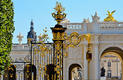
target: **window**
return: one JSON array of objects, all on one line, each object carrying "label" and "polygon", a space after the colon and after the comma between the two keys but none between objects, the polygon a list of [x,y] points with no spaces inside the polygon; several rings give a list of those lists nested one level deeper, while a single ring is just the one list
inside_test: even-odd
[{"label": "window", "polygon": [[107,77],[110,78],[111,78],[111,70],[108,70],[107,73]]},{"label": "window", "polygon": [[111,67],[111,62],[108,62],[108,67]]}]

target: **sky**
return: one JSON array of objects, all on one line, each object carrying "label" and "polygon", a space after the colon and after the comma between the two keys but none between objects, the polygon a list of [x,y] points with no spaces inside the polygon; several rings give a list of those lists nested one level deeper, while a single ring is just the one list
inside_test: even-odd
[{"label": "sky", "polygon": [[85,17],[86,19],[89,18],[91,22],[92,20],[91,16],[95,14],[95,12],[97,12],[99,17],[100,17],[100,21],[103,21],[105,17],[106,19],[107,10],[111,11],[116,10],[116,11],[113,16],[118,21],[122,22],[123,20],[123,0],[12,0],[14,4],[14,22],[15,30],[13,36],[13,43],[18,43],[17,35],[20,33],[24,36],[22,43],[27,43],[27,33],[29,32],[30,28],[30,23],[32,19],[34,23],[34,29],[38,37],[41,34],[43,34],[43,30],[46,26],[48,31],[47,33],[49,36],[51,42],[52,38],[52,32],[50,28],[55,26],[56,22],[52,16],[53,15],[51,15],[54,11],[53,7],[54,8],[56,4],[56,1],[61,2],[61,3],[65,9],[65,13],[67,14],[67,19],[69,19],[71,23],[72,22],[81,23]]}]

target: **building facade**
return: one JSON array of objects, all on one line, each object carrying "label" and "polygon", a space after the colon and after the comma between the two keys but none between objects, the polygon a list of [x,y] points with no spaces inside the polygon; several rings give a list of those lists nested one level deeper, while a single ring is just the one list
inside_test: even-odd
[{"label": "building facade", "polygon": [[[122,70],[123,65],[121,64],[123,64],[122,59],[123,61],[123,22],[115,22],[111,21],[107,22],[103,21],[104,22],[100,22],[99,17],[97,14],[96,12],[94,16],[92,16],[92,21],[91,23],[88,19],[84,19],[82,23],[71,23],[67,20],[63,20],[65,21],[61,24],[68,29],[66,31],[66,32],[68,36],[69,40],[64,41],[69,45],[69,44],[74,45],[74,47],[70,46],[65,49],[64,52],[63,70],[64,74],[64,80],[103,80],[107,78],[113,79],[113,77],[117,77],[121,80],[123,80],[122,76],[123,74],[123,68]],[[41,46],[39,52],[34,52],[36,51],[32,49],[36,49],[39,48],[38,44],[29,45],[31,39],[32,40],[35,42],[37,41],[37,37],[33,27],[33,22],[31,22],[31,27],[27,37],[28,39],[27,44],[21,44],[21,38],[19,38],[20,40],[19,44],[13,44],[11,53],[10,54],[11,58],[12,56],[12,65],[15,65],[16,71],[16,80],[27,80],[29,79],[24,79],[26,74],[26,72],[25,72],[28,68],[27,64],[28,64],[32,63],[34,67],[32,78],[38,80],[45,80],[45,66],[50,63],[52,63],[53,50],[52,43],[49,43],[45,45],[48,46],[48,51],[46,56],[44,51],[43,53]],[[85,36],[85,35],[89,33],[91,34],[90,46],[91,48],[92,57],[91,61],[88,63],[86,56],[88,47],[88,42]],[[104,71],[102,70],[104,72],[101,72],[102,67],[104,67]],[[3,78],[5,79],[6,76],[4,74]],[[101,74],[104,74],[102,77]],[[38,53],[39,54],[34,54],[37,53]],[[111,55],[114,54],[116,55]]]}]

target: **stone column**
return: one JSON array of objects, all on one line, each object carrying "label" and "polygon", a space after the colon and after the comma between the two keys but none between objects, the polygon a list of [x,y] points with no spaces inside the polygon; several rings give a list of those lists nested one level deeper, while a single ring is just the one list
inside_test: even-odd
[{"label": "stone column", "polygon": [[87,48],[87,44],[88,44],[86,40],[84,38],[84,45],[83,43],[84,47],[84,80],[88,80],[88,61],[86,59]]},{"label": "stone column", "polygon": [[95,34],[95,38],[94,49],[95,61],[95,76],[96,80],[100,80],[100,64],[99,51],[98,47],[99,47],[98,37],[100,36],[96,35]]},{"label": "stone column", "polygon": [[123,80],[123,60],[121,63],[122,75],[122,76],[121,80]]},{"label": "stone column", "polygon": [[84,26],[84,31],[86,34],[87,30],[87,25],[84,21],[83,28]]},{"label": "stone column", "polygon": [[64,72],[63,70],[64,76],[63,80],[67,80],[68,79],[68,75],[69,71],[68,73],[69,70],[67,68],[67,59],[65,57],[64,59],[63,63],[64,61],[63,66],[63,68]]},{"label": "stone column", "polygon": [[93,25],[93,30],[95,33],[99,33],[100,29],[99,31],[99,24],[96,22],[94,22]]},{"label": "stone column", "polygon": [[89,76],[90,80],[100,80],[100,62],[99,57],[99,53],[98,49],[99,51],[98,46],[99,48],[98,41],[98,35],[91,35],[95,38],[92,42],[92,47],[91,45],[92,55],[92,60],[90,61],[90,65],[89,70],[90,68]]}]

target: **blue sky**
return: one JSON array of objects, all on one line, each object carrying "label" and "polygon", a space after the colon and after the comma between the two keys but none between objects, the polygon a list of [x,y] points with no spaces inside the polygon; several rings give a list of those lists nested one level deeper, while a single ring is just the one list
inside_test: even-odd
[{"label": "blue sky", "polygon": [[14,22],[15,28],[14,37],[13,39],[13,43],[18,43],[18,39],[16,37],[19,33],[20,31],[23,36],[24,36],[23,41],[23,43],[26,43],[27,41],[27,33],[28,33],[30,29],[30,25],[31,19],[33,19],[34,25],[34,29],[37,33],[37,35],[40,35],[40,33],[43,33],[43,30],[46,26],[48,29],[48,33],[51,41],[52,35],[50,28],[50,27],[54,27],[54,26],[56,23],[54,19],[52,18],[51,13],[54,12],[54,8],[56,4],[56,1],[58,1],[62,3],[63,7],[65,7],[67,15],[67,19],[69,19],[71,23],[72,22],[79,22],[79,23],[83,21],[83,18],[89,18],[91,22],[91,15],[95,15],[94,14],[96,10],[98,14],[99,17],[100,15],[100,21],[104,21],[102,20],[106,17],[107,11],[107,10],[114,11],[112,10],[116,10],[115,14],[113,15],[117,21],[123,21],[123,0],[13,0],[14,5],[14,9],[15,13],[14,18],[15,24]]}]

